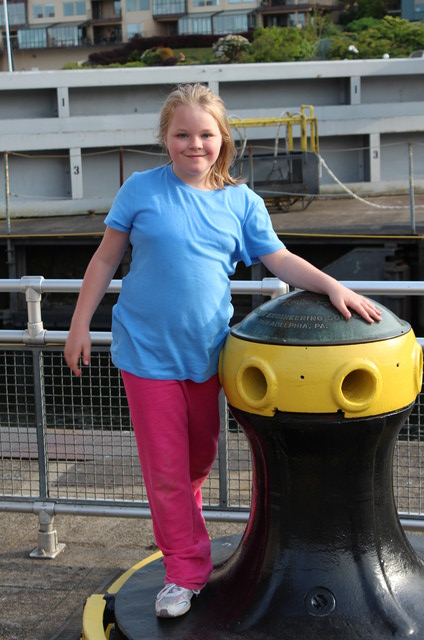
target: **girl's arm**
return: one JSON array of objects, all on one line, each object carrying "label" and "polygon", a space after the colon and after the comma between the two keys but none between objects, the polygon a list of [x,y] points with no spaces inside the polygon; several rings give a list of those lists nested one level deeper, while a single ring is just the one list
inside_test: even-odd
[{"label": "girl's arm", "polygon": [[129,242],[129,234],[107,227],[101,243],[92,258],[87,268],[71,323],[69,334],[64,349],[64,355],[67,364],[76,376],[81,376],[82,370],[78,367],[81,355],[83,364],[88,366],[91,352],[90,327],[91,319],[106,291],[121,261]]},{"label": "girl's arm", "polygon": [[355,311],[370,323],[381,320],[381,311],[377,309],[371,301],[349,289],[332,277],[321,271],[305,260],[284,248],[260,257],[261,262],[279,279],[297,288],[328,295],[332,303],[347,320],[352,316],[349,308]]}]

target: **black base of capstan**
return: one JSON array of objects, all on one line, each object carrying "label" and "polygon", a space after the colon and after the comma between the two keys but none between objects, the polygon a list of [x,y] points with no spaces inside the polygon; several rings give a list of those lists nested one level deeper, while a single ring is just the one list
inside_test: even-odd
[{"label": "black base of capstan", "polygon": [[[193,601],[192,610],[180,619],[158,620],[154,613],[154,599],[163,582],[163,565],[158,560],[133,575],[115,596],[115,639],[146,640],[161,638],[180,640],[269,640],[375,640],[424,638],[424,608],[421,601],[424,588],[424,563],[404,533],[399,521],[393,496],[392,475],[393,448],[399,430],[410,411],[410,406],[396,413],[359,420],[347,420],[337,415],[298,415],[278,414],[271,419],[230,409],[248,436],[253,456],[255,475],[251,517],[238,547],[233,540],[222,539],[213,544],[223,545],[208,586]],[[232,553],[226,560],[225,551]]]},{"label": "black base of capstan", "polygon": [[[259,627],[254,628],[249,632],[241,634],[224,628],[220,621],[220,613],[215,593],[217,586],[212,590],[208,584],[199,597],[194,599],[190,612],[183,617],[172,620],[159,620],[154,613],[154,602],[157,592],[162,588],[165,574],[162,560],[155,560],[134,573],[120,590],[116,596],[105,596],[109,601],[109,622],[115,624],[114,635],[110,636],[111,640],[166,640],[237,640],[241,638],[281,639],[290,638],[297,639],[308,638],[303,628],[304,620],[299,626],[294,619],[281,620],[271,632],[262,633]],[[238,535],[212,540],[212,556],[215,564],[221,565],[221,557],[227,557],[234,553],[241,541]],[[424,559],[424,538],[420,536],[409,536],[408,539],[418,555]],[[370,638],[369,629],[360,636],[360,628],[355,630],[357,638]],[[344,636],[342,632],[340,635],[332,636],[344,640]],[[215,579],[215,574],[212,575],[212,585]],[[389,635],[388,637],[403,637]],[[116,624],[118,619],[120,626]]]}]

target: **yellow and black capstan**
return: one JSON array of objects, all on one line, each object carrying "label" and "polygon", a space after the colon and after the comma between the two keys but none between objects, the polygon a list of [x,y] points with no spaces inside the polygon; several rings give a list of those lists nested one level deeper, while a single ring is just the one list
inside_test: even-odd
[{"label": "yellow and black capstan", "polygon": [[422,388],[422,351],[409,324],[395,316],[390,310],[380,306],[383,312],[381,322],[370,324],[355,314],[347,322],[325,296],[297,291],[269,301],[250,314],[231,330],[221,355],[220,364],[220,378],[230,405],[248,412],[271,417],[276,411],[304,413],[331,413],[342,412],[346,418],[359,418],[377,415],[400,409],[412,403]]}]

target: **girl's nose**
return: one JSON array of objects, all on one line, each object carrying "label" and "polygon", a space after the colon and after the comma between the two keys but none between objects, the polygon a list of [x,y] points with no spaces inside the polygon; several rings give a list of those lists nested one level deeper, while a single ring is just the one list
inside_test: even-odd
[{"label": "girl's nose", "polygon": [[191,139],[190,144],[190,146],[193,148],[201,148],[202,145],[201,138],[197,136],[195,136]]}]

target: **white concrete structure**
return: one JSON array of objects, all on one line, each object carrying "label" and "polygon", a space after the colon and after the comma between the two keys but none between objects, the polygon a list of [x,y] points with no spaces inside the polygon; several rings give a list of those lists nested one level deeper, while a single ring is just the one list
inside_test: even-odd
[{"label": "white concrete structure", "polygon": [[[177,82],[205,82],[225,100],[229,115],[241,118],[259,118],[297,112],[301,104],[312,104],[318,120],[321,156],[339,181],[361,193],[407,191],[409,186],[409,167],[412,154],[415,189],[424,189],[424,59],[311,62],[95,70],[0,73],[0,171],[3,176],[7,157],[10,196],[6,197],[6,181],[0,180],[0,216],[5,217],[6,202],[12,216],[51,215],[107,211],[121,181],[133,172],[163,163],[166,159],[157,144],[155,133],[159,111],[165,96]],[[246,134],[254,153],[273,153],[277,134],[279,150],[285,149],[284,131],[259,127],[246,130],[234,130],[234,136],[238,146]],[[322,192],[341,189],[325,169],[320,180]]]}]

